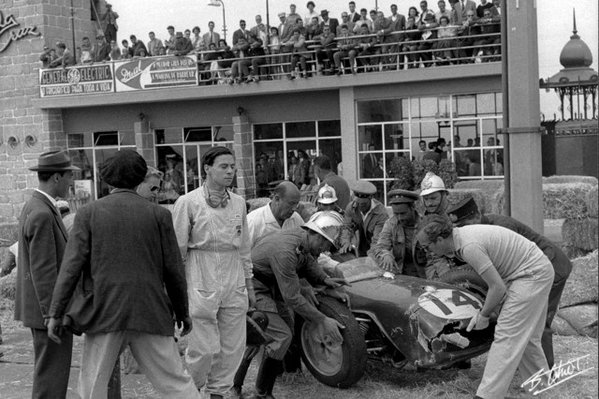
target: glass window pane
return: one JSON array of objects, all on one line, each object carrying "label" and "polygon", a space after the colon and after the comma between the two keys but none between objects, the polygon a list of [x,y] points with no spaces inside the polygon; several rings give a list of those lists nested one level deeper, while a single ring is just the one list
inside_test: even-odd
[{"label": "glass window pane", "polygon": [[130,145],[135,146],[135,133],[132,131],[121,131],[119,132],[120,144],[122,146],[128,146]]},{"label": "glass window pane", "polygon": [[115,146],[119,144],[119,135],[117,131],[106,131],[102,132],[93,132],[94,146]]},{"label": "glass window pane", "polygon": [[214,141],[218,143],[223,142],[229,142],[234,141],[234,134],[233,125],[225,125],[223,126],[214,126]]},{"label": "glass window pane", "polygon": [[312,163],[312,160],[316,154],[316,141],[309,140],[311,141],[293,142],[287,142],[288,166],[288,179],[296,184],[300,188],[305,184],[309,186],[311,179],[315,179]]},{"label": "glass window pane", "polygon": [[276,124],[259,124],[253,125],[254,133],[254,139],[257,140],[283,138],[283,128],[282,124],[278,123]]},{"label": "glass window pane", "polygon": [[359,177],[360,179],[377,178],[383,178],[384,175],[383,170],[383,152],[369,152],[367,153],[359,154],[360,166],[360,171]]},{"label": "glass window pane", "polygon": [[199,187],[201,181],[199,172],[199,168],[198,147],[194,145],[192,146],[185,146],[185,157],[186,165],[185,169],[186,179],[186,186],[187,188],[186,192],[189,192]]},{"label": "glass window pane", "polygon": [[181,143],[182,141],[182,128],[159,128],[155,130],[155,140],[156,144],[160,144]]},{"label": "glass window pane", "polygon": [[483,94],[476,94],[477,107],[477,111],[478,115],[487,114],[495,114],[496,110],[495,105],[495,93],[487,93]]},{"label": "glass window pane", "polygon": [[408,132],[403,124],[389,124],[384,126],[385,135],[384,133],[385,143],[384,150],[387,151],[392,150],[396,150],[409,149],[409,141]]},{"label": "glass window pane", "polygon": [[437,97],[420,97],[420,118],[429,117],[434,117],[439,112],[438,101]]},{"label": "glass window pane", "polygon": [[461,95],[457,97],[457,115],[461,117],[463,116],[476,115],[476,108],[475,95]]},{"label": "glass window pane", "polygon": [[286,124],[285,128],[286,130],[286,137],[289,138],[316,137],[316,129],[315,122],[291,122]]},{"label": "glass window pane", "polygon": [[[358,123],[389,121],[402,120],[404,117],[402,110],[402,100],[397,100],[392,100],[361,101],[357,102],[358,116]],[[406,113],[405,117],[407,117]]]},{"label": "glass window pane", "polygon": [[92,135],[88,134],[67,134],[67,144],[68,148],[72,148],[89,147],[93,146],[93,139]]},{"label": "glass window pane", "polygon": [[404,120],[408,120],[410,115],[409,109],[410,105],[410,100],[408,99],[402,99],[401,102],[402,118],[400,119]]},{"label": "glass window pane", "polygon": [[412,139],[425,140],[427,144],[434,141],[435,143],[439,135],[439,125],[435,122],[416,122],[411,124],[412,132]]},{"label": "glass window pane", "polygon": [[320,140],[318,144],[319,144],[319,150],[320,154],[330,157],[332,170],[336,173],[338,172],[338,164],[342,162],[342,158],[341,139],[328,139],[326,140]]},{"label": "glass window pane", "polygon": [[283,142],[278,141],[274,142],[260,142],[254,143],[254,151],[256,158],[255,172],[257,190],[256,197],[267,197],[276,184],[285,178],[285,169],[286,161],[284,157]]},{"label": "glass window pane", "polygon": [[183,161],[183,146],[165,146],[163,147],[157,147],[158,168],[164,173],[162,188],[158,197],[159,203],[168,204],[174,203],[179,196],[185,193],[185,173]]},{"label": "glass window pane", "polygon": [[484,176],[503,176],[503,149],[485,149],[484,152],[484,165],[483,172]]},{"label": "glass window pane", "polygon": [[359,126],[358,131],[358,151],[364,151],[381,150],[383,149],[382,140],[382,127],[379,125],[375,125],[371,126]]},{"label": "glass window pane", "polygon": [[478,120],[461,120],[459,121],[454,121],[453,142],[455,143],[459,142],[460,146],[469,147],[475,146],[476,141],[477,142],[479,134],[478,129]]},{"label": "glass window pane", "polygon": [[187,127],[183,129],[184,139],[185,142],[212,142],[212,128],[209,126],[205,126],[201,127]]},{"label": "glass window pane", "polygon": [[319,137],[324,137],[341,136],[341,129],[339,120],[333,120],[329,121],[318,121],[318,133]]},{"label": "glass window pane", "polygon": [[503,104],[502,96],[502,92],[497,92],[496,94],[495,92],[496,98],[495,104],[496,106],[496,113],[498,114],[502,114]]}]

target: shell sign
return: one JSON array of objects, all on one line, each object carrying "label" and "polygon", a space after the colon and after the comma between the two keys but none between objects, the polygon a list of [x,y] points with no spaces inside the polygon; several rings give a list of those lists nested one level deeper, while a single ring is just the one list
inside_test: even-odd
[{"label": "shell sign", "polygon": [[12,29],[20,26],[20,24],[11,13],[5,19],[2,12],[0,10],[0,53],[4,52],[9,47],[12,42],[19,40],[27,36],[39,36],[42,34],[37,31],[37,27],[35,26]]}]

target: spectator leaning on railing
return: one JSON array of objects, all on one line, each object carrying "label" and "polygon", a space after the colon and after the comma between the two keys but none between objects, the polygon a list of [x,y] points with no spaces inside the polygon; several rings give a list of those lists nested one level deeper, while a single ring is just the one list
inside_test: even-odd
[{"label": "spectator leaning on railing", "polygon": [[148,55],[153,56],[163,55],[164,49],[165,51],[164,46],[161,40],[156,38],[155,34],[152,30],[149,34],[150,41],[147,42]]},{"label": "spectator leaning on railing", "polygon": [[75,59],[72,53],[69,51],[64,42],[57,42],[56,46],[57,48],[57,58],[52,61],[49,66],[51,68],[55,68],[60,66],[64,67],[71,66],[75,65]]}]

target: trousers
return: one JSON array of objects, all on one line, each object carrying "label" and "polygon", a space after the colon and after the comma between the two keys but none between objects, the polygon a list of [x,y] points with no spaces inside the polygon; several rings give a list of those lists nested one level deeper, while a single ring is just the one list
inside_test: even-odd
[{"label": "trousers", "polygon": [[82,398],[105,399],[107,395],[108,383],[117,359],[122,349],[128,344],[134,357],[138,363],[142,371],[161,396],[165,398],[195,398],[200,399],[199,393],[194,385],[191,377],[185,370],[173,337],[130,331],[120,331],[101,334],[85,334],[79,381],[79,393]]},{"label": "trousers", "polygon": [[546,266],[535,271],[532,275],[514,280],[507,287],[506,298],[498,318],[493,343],[490,349],[482,380],[475,395],[485,399],[501,399],[505,397],[517,368],[519,368],[524,381],[541,369],[549,370],[541,344],[541,337],[544,328],[547,310],[547,301],[554,277],[553,269],[548,261]]},{"label": "trousers", "polygon": [[33,338],[34,364],[32,398],[65,398],[67,393],[72,354],[72,346],[73,338],[72,334],[65,331],[61,337],[62,343],[58,344],[48,338],[47,329],[31,329]]}]

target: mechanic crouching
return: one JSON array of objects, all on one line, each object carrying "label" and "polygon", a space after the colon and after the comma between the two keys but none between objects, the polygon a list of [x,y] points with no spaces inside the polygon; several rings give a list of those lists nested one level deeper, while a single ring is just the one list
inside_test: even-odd
[{"label": "mechanic crouching", "polygon": [[413,248],[415,245],[416,226],[418,222],[419,218],[414,206],[414,202],[419,198],[418,194],[407,190],[395,189],[388,192],[388,202],[391,206],[394,215],[386,221],[376,243],[375,242],[367,253],[377,264],[382,270],[395,274],[402,274],[417,277],[425,278],[424,268],[418,268],[413,259]]},{"label": "mechanic crouching", "polygon": [[[331,246],[336,244],[343,221],[336,212],[318,212],[301,228],[285,231],[273,236],[268,240],[261,240],[252,251],[252,259],[254,274],[253,278],[256,295],[256,308],[268,316],[268,325],[265,332],[272,341],[265,346],[264,356],[259,369],[256,381],[256,398],[274,398],[272,394],[276,379],[283,371],[282,360],[292,340],[293,322],[293,312],[297,313],[308,323],[313,323],[315,338],[319,341],[333,346],[340,345],[343,340],[340,331],[344,326],[320,312],[316,307],[317,303],[312,285],[323,285],[334,290],[346,284],[345,280],[329,277],[315,261],[319,254],[329,250]],[[348,299],[345,293],[336,291],[339,299],[347,303]],[[301,285],[300,278],[305,278],[311,286]]]}]

